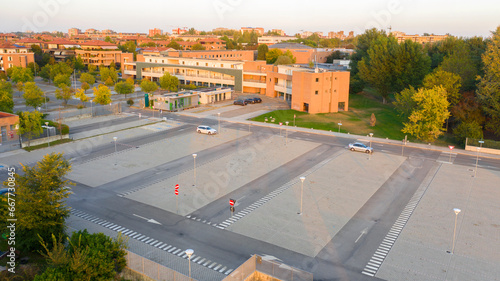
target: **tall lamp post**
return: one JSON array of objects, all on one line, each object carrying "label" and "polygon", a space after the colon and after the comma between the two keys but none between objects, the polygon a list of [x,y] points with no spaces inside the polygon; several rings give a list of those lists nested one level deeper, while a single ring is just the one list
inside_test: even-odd
[{"label": "tall lamp post", "polygon": [[342,123],[340,121],[338,124],[339,128],[338,132],[340,133],[340,128],[342,125]]},{"label": "tall lamp post", "polygon": [[192,254],[193,256],[194,250],[191,249],[187,249],[185,252],[188,257],[189,271],[189,280],[191,280],[191,270],[190,261]]},{"label": "tall lamp post", "polygon": [[116,143],[117,141],[117,137],[113,137],[115,150],[115,154],[117,151]]},{"label": "tall lamp post", "polygon": [[300,176],[301,184],[301,195],[300,208],[300,212],[297,214],[301,215],[302,214],[303,198],[303,184],[305,180],[305,178],[303,175],[301,178]]},{"label": "tall lamp post", "polygon": [[50,147],[50,141],[49,136],[50,138],[49,132],[49,128],[48,126],[49,122],[45,122],[47,133],[48,142],[46,143],[48,143],[48,147]]},{"label": "tall lamp post", "polygon": [[220,112],[216,114],[218,114],[218,134],[222,133],[221,132],[220,123]]},{"label": "tall lamp post", "polygon": [[482,144],[485,142],[481,140],[477,142],[481,143],[480,144],[480,147],[477,147],[477,151],[476,164],[474,176],[475,178],[477,174],[478,165],[478,162],[479,152],[482,147]]},{"label": "tall lamp post", "polygon": [[289,122],[287,120],[285,123],[286,125],[286,129],[285,127],[286,132],[285,145],[287,145],[287,137],[288,133],[287,135],[288,130],[288,126]]},{"label": "tall lamp post", "polygon": [[370,148],[372,144],[372,141],[373,133],[369,133],[370,139]]},{"label": "tall lamp post", "polygon": [[194,161],[194,182],[193,186],[196,186],[196,160],[197,154],[192,154]]},{"label": "tall lamp post", "polygon": [[456,216],[455,218],[455,222],[454,229],[453,238],[451,254],[453,254],[454,253],[455,241],[456,230],[458,214],[462,211],[461,210],[457,208],[454,208],[453,210]]},{"label": "tall lamp post", "polygon": [[91,117],[93,117],[93,100],[90,100],[91,106]]}]

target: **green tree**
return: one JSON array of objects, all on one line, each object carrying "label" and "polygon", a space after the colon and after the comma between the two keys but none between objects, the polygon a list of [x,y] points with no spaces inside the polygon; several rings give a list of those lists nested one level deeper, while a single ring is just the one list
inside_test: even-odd
[{"label": "green tree", "polygon": [[141,90],[146,93],[150,94],[154,92],[158,89],[158,85],[154,82],[147,80],[142,80],[142,81],[140,85]]},{"label": "green tree", "polygon": [[171,41],[167,46],[168,48],[172,48],[176,50],[181,50],[182,48],[180,44],[175,41]]},{"label": "green tree", "polygon": [[131,77],[130,77],[126,79],[126,82],[132,85],[133,86],[135,86],[135,82],[133,78]]},{"label": "green tree", "polygon": [[358,63],[359,71],[359,75],[361,79],[373,86],[382,97],[385,104],[386,100],[393,88],[394,72],[394,52],[398,47],[398,43],[394,37],[388,37],[380,36],[372,45],[368,51],[367,56],[362,58],[362,60]]},{"label": "green tree", "polygon": [[72,60],[72,64],[75,70],[79,71],[83,71],[85,69],[85,65],[83,60],[79,54],[77,57],[73,57]]},{"label": "green tree", "polygon": [[134,85],[131,84],[123,81],[116,83],[114,90],[119,94],[124,94],[126,98],[126,95],[134,92]]},{"label": "green tree", "polygon": [[163,76],[158,79],[161,81],[159,81],[161,89],[173,92],[178,90],[179,81],[177,77],[175,76],[170,75],[170,73],[166,72],[165,72]]},{"label": "green tree", "polygon": [[470,50],[464,41],[460,41],[452,52],[444,58],[442,62],[439,66],[442,70],[449,72],[454,73],[460,76],[461,80],[461,91],[467,91],[476,89],[476,78],[479,74],[479,70],[476,65],[471,56]]},{"label": "green tree", "polygon": [[41,123],[42,115],[40,112],[36,111],[29,112],[22,112],[19,116],[19,128],[18,133],[22,135],[26,135],[28,139],[28,147],[30,146],[30,142],[32,138],[40,135],[42,131]]},{"label": "green tree", "polygon": [[105,82],[110,78],[112,82],[112,84],[114,84],[116,83],[118,79],[118,75],[117,71],[113,68],[104,67],[100,67],[100,69],[101,81]]},{"label": "green tree", "polygon": [[[90,89],[90,87],[92,87],[95,82],[95,77],[92,75],[88,73],[82,73],[79,80],[82,84],[82,87],[85,91],[86,94],[86,90]],[[83,85],[86,84],[86,85],[84,88]]]},{"label": "green tree", "polygon": [[13,113],[14,104],[13,97],[12,92],[13,94],[11,83],[8,82],[4,80],[0,80],[0,111],[5,112]]},{"label": "green tree", "polygon": [[107,86],[100,84],[97,89],[94,86],[93,90],[94,96],[93,102],[96,102],[94,103],[104,105],[112,103],[111,102],[111,91]]},{"label": "green tree", "polygon": [[266,55],[269,50],[268,46],[266,44],[262,44],[258,46],[257,51],[258,49],[257,60],[266,60]]},{"label": "green tree", "polygon": [[293,64],[293,63],[292,59],[288,56],[282,55],[277,58],[277,60],[273,63],[276,65],[286,65]]},{"label": "green tree", "polygon": [[64,85],[68,87],[71,87],[71,80],[69,75],[65,74],[57,74],[54,78],[54,85],[59,88],[61,88],[63,84]]},{"label": "green tree", "polygon": [[195,44],[191,47],[191,50],[206,50],[206,48],[202,45],[199,43]]},{"label": "green tree", "polygon": [[279,49],[270,49],[266,54],[266,63],[269,64],[274,64],[278,58],[278,57],[283,55],[283,52]]},{"label": "green tree", "polygon": [[74,93],[73,89],[65,84],[64,83],[60,83],[58,89],[56,89],[55,95],[57,99],[62,99],[63,101],[63,106],[67,105],[68,100],[69,100],[73,97]]},{"label": "green tree", "polygon": [[[60,154],[51,153],[47,155],[32,167],[28,166],[23,166],[23,175],[16,174],[16,181],[17,185],[16,192],[16,213],[23,216],[16,216],[17,220],[16,227],[16,248],[27,251],[33,251],[42,249],[39,239],[49,240],[52,235],[64,237],[64,226],[65,220],[69,215],[70,209],[66,206],[65,199],[69,197],[70,192],[68,187],[71,183],[64,178],[71,169],[69,162]],[[41,118],[41,113],[29,113],[36,114]]]},{"label": "green tree", "polygon": [[34,83],[36,82],[26,82],[24,86],[24,92],[23,97],[27,106],[31,106],[35,109],[43,104],[44,104],[45,100],[43,91]]},{"label": "green tree", "polygon": [[32,70],[30,68],[16,67],[15,66],[11,68],[12,70],[10,77],[13,83],[17,83],[20,82],[24,83],[32,81],[34,81],[33,74]]},{"label": "green tree", "polygon": [[33,279],[37,281],[54,280],[90,280],[88,281],[113,280],[126,266],[125,252],[126,246],[126,241],[120,234],[115,240],[101,233],[88,234],[87,230],[77,232],[73,232],[67,246],[62,243],[61,239],[58,240],[52,235],[52,248],[44,242],[41,242],[45,250],[43,254],[47,260],[48,266],[44,272]]},{"label": "green tree", "polygon": [[463,121],[458,124],[453,130],[453,134],[458,141],[462,144],[465,144],[465,140],[468,138],[478,139],[482,139],[483,137],[483,131],[481,126],[477,121],[473,120],[466,120],[468,121]]},{"label": "green tree", "polygon": [[28,62],[27,68],[31,69],[32,73],[37,74],[40,72],[40,68],[38,64],[35,62],[30,62],[29,64]]},{"label": "green tree", "polygon": [[493,34],[491,40],[487,45],[486,52],[483,54],[482,58],[484,66],[484,74],[481,78],[480,76],[477,94],[480,102],[483,106],[483,110],[490,118],[486,125],[487,128],[493,131],[496,135],[500,136],[500,57],[500,25]]},{"label": "green tree", "polygon": [[392,91],[398,92],[410,86],[417,87],[421,86],[423,79],[430,71],[430,67],[431,61],[427,54],[424,51],[421,44],[409,40],[407,40],[396,46],[394,54],[393,74]]},{"label": "green tree", "polygon": [[433,142],[444,132],[443,125],[445,121],[449,116],[448,108],[449,104],[446,98],[446,93],[443,87],[439,86],[432,89],[421,88],[412,97],[416,105],[409,118],[408,122],[404,122],[404,127],[402,131],[416,137],[416,138],[426,142]]},{"label": "green tree", "polygon": [[84,106],[84,103],[88,101],[89,99],[89,98],[86,94],[84,89],[82,87],[81,89],[77,89],[76,94],[75,92],[75,97],[77,98],[82,102],[82,106]]},{"label": "green tree", "polygon": [[455,105],[459,102],[460,98],[460,92],[459,92],[461,85],[461,80],[460,76],[450,72],[445,71],[439,68],[432,72],[434,73],[429,74],[424,78],[423,85],[425,88],[430,89],[434,88],[436,86],[442,86],[445,90],[447,95],[447,99],[451,106]]},{"label": "green tree", "polygon": [[410,116],[413,110],[416,106],[417,105],[415,101],[414,102],[413,97],[417,91],[416,89],[411,86],[410,87],[400,92],[395,94],[395,100],[393,103],[395,106],[400,115],[406,119]]},{"label": "green tree", "polygon": [[112,78],[110,77],[108,77],[104,83],[106,86],[111,87],[114,85],[114,82]]},{"label": "green tree", "polygon": [[96,72],[97,67],[94,65],[93,64],[89,64],[87,68],[88,68],[89,75],[90,74],[92,74]]}]

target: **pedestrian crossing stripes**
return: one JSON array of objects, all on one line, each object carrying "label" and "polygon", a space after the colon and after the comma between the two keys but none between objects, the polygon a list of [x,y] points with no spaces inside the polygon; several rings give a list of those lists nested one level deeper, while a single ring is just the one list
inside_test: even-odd
[{"label": "pedestrian crossing stripes", "polygon": [[362,274],[370,276],[375,276],[385,259],[387,255],[390,251],[415,209],[417,205],[424,193],[424,191],[417,191],[413,196],[387,234],[363,270]]},{"label": "pedestrian crossing stripes", "polygon": [[[87,220],[114,231],[121,232],[121,234],[128,237],[139,241],[159,249],[178,256],[186,260],[188,257],[184,250],[175,247],[142,234],[133,231],[126,228],[101,219],[93,216],[84,212],[75,209],[71,209],[71,214],[80,218]],[[212,263],[211,267],[207,268],[217,271],[226,275],[228,275],[235,269],[227,269],[227,267],[222,265],[215,262],[208,261]],[[191,256],[193,262],[199,261],[196,263],[200,264],[207,260],[204,258],[199,260],[201,257],[193,255]],[[217,268],[224,268],[225,272],[211,268],[217,264]],[[196,261],[192,258],[196,257]]]}]

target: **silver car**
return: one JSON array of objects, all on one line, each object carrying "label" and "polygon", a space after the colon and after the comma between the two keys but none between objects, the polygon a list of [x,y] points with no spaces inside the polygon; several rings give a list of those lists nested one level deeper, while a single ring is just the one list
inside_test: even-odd
[{"label": "silver car", "polygon": [[201,125],[197,127],[197,132],[200,133],[209,134],[207,135],[217,134],[217,130],[214,129],[208,126],[204,125]]},{"label": "silver car", "polygon": [[357,142],[355,143],[350,143],[349,146],[348,146],[351,151],[359,151],[367,153],[373,153],[373,148],[365,145],[365,144]]}]

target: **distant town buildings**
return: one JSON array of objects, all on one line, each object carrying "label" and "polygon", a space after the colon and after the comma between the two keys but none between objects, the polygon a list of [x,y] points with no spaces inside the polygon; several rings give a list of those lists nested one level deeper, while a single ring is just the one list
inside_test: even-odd
[{"label": "distant town buildings", "polygon": [[149,31],[148,36],[150,37],[154,37],[156,35],[163,35],[163,33],[161,29],[153,28],[155,29],[149,29]]},{"label": "distant town buildings", "polygon": [[345,36],[344,31],[333,32],[333,31],[328,33],[328,39],[331,39],[336,38],[342,40],[349,39],[354,37],[354,32],[352,31],[349,32],[349,35]]},{"label": "distant town buildings", "polygon": [[241,26],[240,31],[243,35],[244,32],[250,32],[248,33],[254,32],[259,35],[264,35],[265,31],[264,28],[260,27],[242,27]]},{"label": "distant town buildings", "polygon": [[186,30],[187,27],[183,27],[185,28],[180,28],[172,29],[172,34],[175,35],[180,35],[188,32],[187,28]]},{"label": "distant town buildings", "polygon": [[258,37],[258,44],[265,44],[269,46],[272,45],[285,41],[296,39],[298,38],[291,36],[260,36],[262,37]]},{"label": "distant town buildings", "polygon": [[70,28],[68,31],[68,35],[69,37],[73,37],[77,36],[81,34],[81,30],[77,28]]},{"label": "distant town buildings", "polygon": [[430,43],[432,43],[444,40],[448,37],[450,36],[446,35],[421,35],[423,36],[417,35],[408,35],[403,32],[398,31],[394,31],[390,33],[398,40],[398,43],[401,43],[407,40],[410,40],[414,42],[419,43],[423,45]]}]

